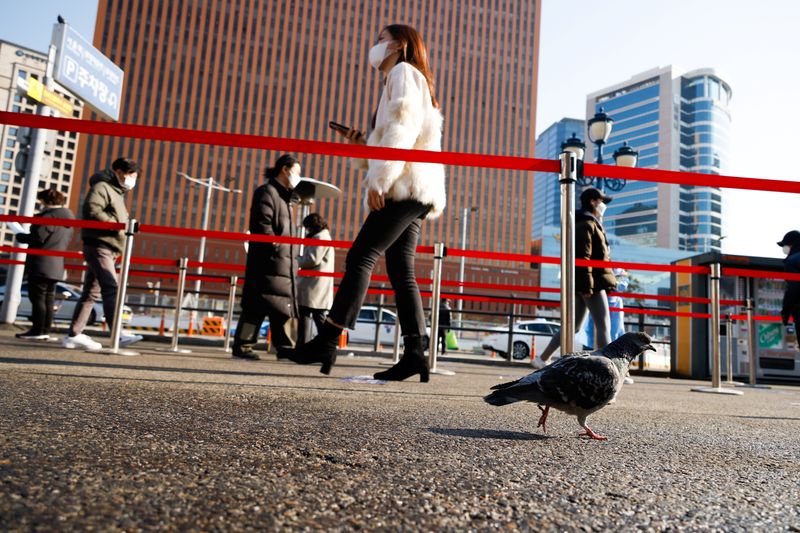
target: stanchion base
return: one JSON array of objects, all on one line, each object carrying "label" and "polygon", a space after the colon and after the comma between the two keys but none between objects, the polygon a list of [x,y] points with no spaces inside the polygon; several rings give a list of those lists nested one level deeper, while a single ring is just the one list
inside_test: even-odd
[{"label": "stanchion base", "polygon": [[725,389],[721,387],[699,387],[697,388],[692,388],[691,391],[695,392],[710,393],[728,395],[743,395],[743,392],[730,389]]},{"label": "stanchion base", "polygon": [[447,370],[439,368],[434,368],[436,369],[430,370],[430,373],[439,375],[452,376],[456,375],[457,374],[453,371]]},{"label": "stanchion base", "polygon": [[767,389],[771,389],[771,386],[759,384],[737,383],[734,385],[737,387],[748,388]]},{"label": "stanchion base", "polygon": [[131,350],[121,349],[114,350],[109,348],[108,349],[104,349],[93,351],[89,351],[86,353],[97,353],[109,355],[130,356],[138,356],[142,353]]},{"label": "stanchion base", "polygon": [[723,382],[723,385],[729,386],[733,386],[735,387],[744,385],[744,382],[732,381],[727,380]]},{"label": "stanchion base", "polygon": [[176,348],[175,349],[169,348],[156,348],[155,351],[165,353],[172,353],[187,354],[192,353],[192,351],[188,349]]}]

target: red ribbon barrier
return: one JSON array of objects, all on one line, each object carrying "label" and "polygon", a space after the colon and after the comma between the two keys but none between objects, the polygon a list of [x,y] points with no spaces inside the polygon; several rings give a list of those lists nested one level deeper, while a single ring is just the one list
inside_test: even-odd
[{"label": "red ribbon barrier", "polygon": [[[280,151],[318,154],[369,159],[439,163],[446,165],[558,173],[560,169],[560,162],[556,160],[482,154],[397,149],[340,143],[229,133],[124,123],[115,123],[82,119],[49,117],[31,114],[0,111],[0,123],[29,127],[129,138]],[[800,193],[800,183],[786,180],[775,180],[625,167],[584,163],[584,175],[610,177],[642,181],[777,192]]]},{"label": "red ribbon barrier", "polygon": [[728,275],[733,276],[758,278],[771,279],[779,279],[795,281],[800,281],[800,274],[774,271],[763,271],[751,269],[731,268],[726,267],[722,269],[722,276]]},{"label": "red ribbon barrier", "polygon": [[21,223],[26,223],[37,224],[47,226],[59,226],[113,230],[125,230],[125,224],[119,223],[112,223],[75,219],[69,219],[45,217],[37,217],[5,214],[0,216],[0,222],[8,222],[15,221]]}]

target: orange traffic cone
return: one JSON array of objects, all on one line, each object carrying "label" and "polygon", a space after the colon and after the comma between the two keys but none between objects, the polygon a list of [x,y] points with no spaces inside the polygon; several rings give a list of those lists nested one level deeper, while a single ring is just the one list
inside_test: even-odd
[{"label": "orange traffic cone", "polygon": [[346,330],[343,330],[341,334],[340,334],[338,346],[339,349],[344,349],[347,347],[348,339],[348,334]]},{"label": "orange traffic cone", "polygon": [[165,311],[166,310],[162,309],[159,327],[158,335],[160,336],[164,336],[165,334]]}]

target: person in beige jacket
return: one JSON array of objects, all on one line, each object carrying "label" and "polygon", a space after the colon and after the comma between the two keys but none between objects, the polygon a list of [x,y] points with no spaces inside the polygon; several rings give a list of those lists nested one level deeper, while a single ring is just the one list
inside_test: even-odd
[{"label": "person in beige jacket", "polygon": [[[347,255],[344,275],[327,318],[318,335],[307,344],[298,348],[290,358],[301,364],[322,363],[322,373],[328,374],[335,362],[338,339],[343,328],[353,329],[367,291],[374,266],[381,254],[385,254],[387,272],[394,291],[400,325],[404,338],[404,354],[398,363],[386,371],[375,374],[377,380],[402,380],[417,374],[424,383],[429,380],[429,368],[424,356],[426,324],[414,267],[415,252],[423,220],[440,216],[446,204],[444,167],[440,164],[376,160],[370,160],[361,166],[366,170],[366,205],[369,213]],[[369,54],[369,63],[384,75],[384,86],[369,136],[354,128],[335,129],[353,143],[395,148],[441,151],[442,125],[443,120],[428,59],[427,47],[417,31],[406,25],[393,24],[383,28]]]},{"label": "person in beige jacket", "polygon": [[[298,344],[302,345],[311,339],[312,323],[316,326],[317,331],[321,330],[333,301],[333,278],[328,276],[301,275],[297,277],[297,295],[300,319],[298,330]],[[304,247],[303,253],[298,257],[298,265],[300,269],[322,273],[334,273],[335,252],[333,247],[321,245],[310,245]],[[316,213],[311,213],[303,221],[303,225],[306,231],[306,237],[315,239],[331,241],[331,236],[327,222],[323,217]]]}]

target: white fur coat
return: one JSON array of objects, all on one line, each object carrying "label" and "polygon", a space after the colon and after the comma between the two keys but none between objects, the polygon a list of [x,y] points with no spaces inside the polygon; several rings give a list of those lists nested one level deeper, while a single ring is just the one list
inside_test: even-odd
[{"label": "white fur coat", "polygon": [[[420,71],[408,63],[402,62],[391,68],[378,107],[374,129],[369,135],[367,144],[371,146],[436,151],[441,151],[442,126],[443,120],[441,112],[432,105],[427,81]],[[432,207],[426,218],[437,218],[445,208],[446,200],[444,166],[440,164],[398,161],[368,160],[367,165],[367,176],[365,182],[367,187],[384,193],[385,198],[397,200],[414,199]]]}]

